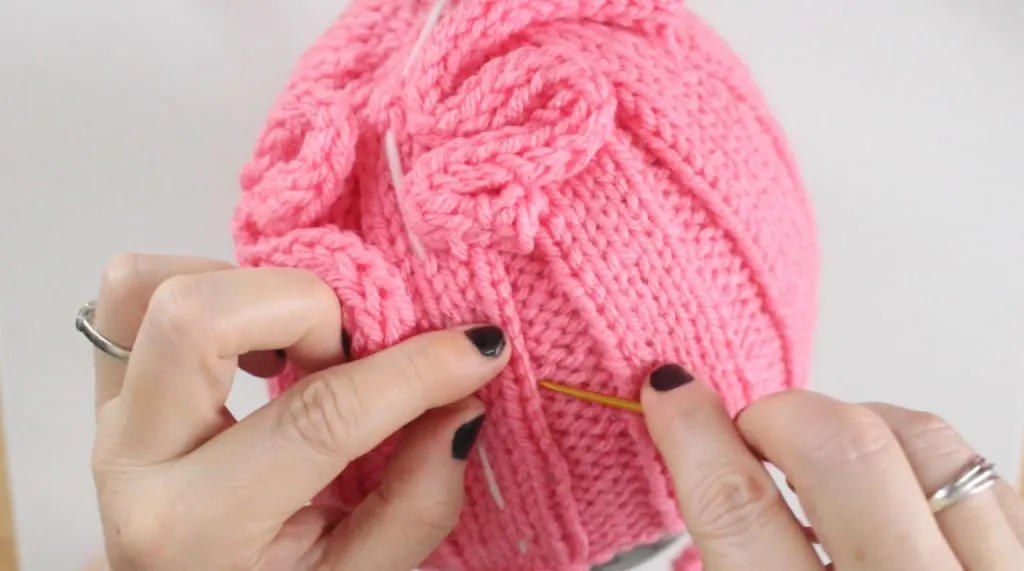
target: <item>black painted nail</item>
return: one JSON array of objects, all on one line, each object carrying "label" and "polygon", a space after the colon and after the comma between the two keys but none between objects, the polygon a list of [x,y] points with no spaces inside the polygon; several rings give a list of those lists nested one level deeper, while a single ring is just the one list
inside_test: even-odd
[{"label": "black painted nail", "polygon": [[352,339],[350,335],[346,329],[342,329],[341,339],[343,352],[346,361],[352,361]]},{"label": "black painted nail", "polygon": [[652,373],[650,377],[650,383],[653,389],[660,392],[668,391],[685,385],[694,380],[694,377],[679,365],[670,364],[661,366]]},{"label": "black painted nail", "polygon": [[452,443],[452,457],[458,460],[466,460],[468,457],[475,443],[484,422],[485,416],[482,414],[472,420],[462,425],[456,431]]},{"label": "black painted nail", "polygon": [[286,351],[283,349],[276,349],[274,353],[277,358],[281,360],[285,360],[287,355],[286,356]]},{"label": "black painted nail", "polygon": [[505,336],[503,332],[500,328],[493,326],[485,326],[466,330],[466,335],[479,351],[483,355],[487,357],[498,357],[503,351],[506,344]]}]

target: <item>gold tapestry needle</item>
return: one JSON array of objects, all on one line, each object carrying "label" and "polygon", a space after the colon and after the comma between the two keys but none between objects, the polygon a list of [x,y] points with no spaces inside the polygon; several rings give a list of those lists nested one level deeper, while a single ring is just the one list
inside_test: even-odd
[{"label": "gold tapestry needle", "polygon": [[540,380],[539,385],[544,388],[565,395],[573,397],[578,399],[596,403],[637,413],[642,413],[642,406],[637,402],[624,399],[583,390],[558,384],[548,380]]}]

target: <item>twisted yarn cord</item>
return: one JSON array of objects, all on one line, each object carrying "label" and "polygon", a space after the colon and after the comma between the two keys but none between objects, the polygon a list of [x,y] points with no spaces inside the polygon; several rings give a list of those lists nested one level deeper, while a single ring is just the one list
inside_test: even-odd
[{"label": "twisted yarn cord", "polygon": [[[458,527],[425,564],[428,569],[483,571],[580,571],[683,529],[665,469],[638,416],[538,390],[540,379],[634,400],[648,372],[659,363],[678,362],[713,385],[733,414],[764,394],[805,384],[816,305],[817,253],[811,209],[784,136],[742,63],[680,0],[450,0],[427,34],[421,34],[435,4],[426,0],[358,0],[308,49],[272,110],[241,179],[243,189],[232,227],[242,265],[295,267],[312,271],[336,290],[356,357],[373,353],[420,332],[466,323],[494,322],[505,329],[513,355],[507,370],[480,392],[489,420],[480,438],[504,506],[496,502],[479,458],[467,466],[467,503]],[[317,500],[351,508],[375,488],[401,433],[349,467]],[[270,383],[274,395],[293,385],[304,372],[291,368]],[[699,569],[698,557],[688,556],[679,569]]]}]

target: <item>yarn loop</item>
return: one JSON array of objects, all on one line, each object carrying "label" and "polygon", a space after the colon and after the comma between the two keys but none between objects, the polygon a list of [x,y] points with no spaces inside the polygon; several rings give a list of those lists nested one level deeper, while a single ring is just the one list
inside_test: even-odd
[{"label": "yarn loop", "polygon": [[410,137],[427,149],[415,159],[406,177],[410,229],[430,248],[448,248],[461,258],[472,245],[526,254],[534,248],[534,238],[548,204],[545,189],[551,185],[560,185],[583,170],[614,130],[616,103],[610,83],[597,71],[557,48],[526,46],[489,61],[431,108],[420,108],[409,114]]},{"label": "yarn loop", "polygon": [[319,225],[340,196],[355,159],[355,143],[359,135],[358,123],[346,104],[325,96],[325,101],[303,100],[275,109],[268,118],[268,124],[257,143],[255,156],[260,157],[246,166],[241,175],[242,189],[252,197],[240,205],[236,217],[236,226],[247,228],[252,235],[280,236],[297,227],[306,228]]}]

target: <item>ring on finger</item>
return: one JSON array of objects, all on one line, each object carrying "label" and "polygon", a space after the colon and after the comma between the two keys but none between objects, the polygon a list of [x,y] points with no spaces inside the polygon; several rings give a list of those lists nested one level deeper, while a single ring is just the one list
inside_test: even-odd
[{"label": "ring on finger", "polygon": [[132,350],[123,347],[112,341],[98,331],[92,323],[95,313],[95,301],[90,301],[82,306],[79,310],[76,319],[76,329],[82,333],[97,349],[116,359],[123,361],[128,361]]},{"label": "ring on finger", "polygon": [[994,464],[979,456],[978,456],[959,474],[950,482],[942,487],[930,496],[928,500],[929,506],[933,513],[937,514],[949,507],[969,497],[986,491],[993,487],[998,480]]}]

